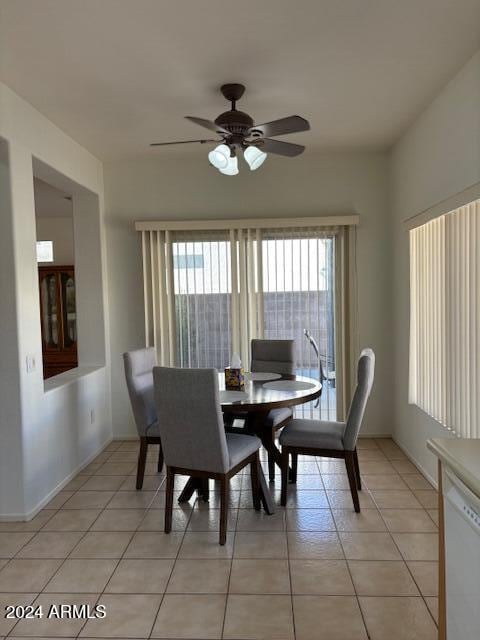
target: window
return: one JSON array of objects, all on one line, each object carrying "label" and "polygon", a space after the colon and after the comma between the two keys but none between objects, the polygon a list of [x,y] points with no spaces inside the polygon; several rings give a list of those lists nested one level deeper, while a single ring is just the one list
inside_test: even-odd
[{"label": "window", "polygon": [[350,402],[354,364],[358,356],[356,329],[355,242],[355,219],[339,225],[323,219],[292,219],[283,221],[285,228],[274,226],[272,220],[137,222],[137,228],[142,234],[146,345],[155,346],[160,364],[167,366],[196,367],[214,367],[221,370],[229,364],[233,352],[239,353],[245,368],[249,367],[250,343],[253,338],[295,339],[298,374],[319,379],[324,383],[321,400],[297,409],[299,415],[331,420],[343,419]]},{"label": "window", "polygon": [[409,402],[418,406],[452,432],[461,437],[480,437],[480,334],[480,200],[444,215],[410,231],[410,283],[411,297]]},{"label": "window", "polygon": [[53,241],[37,241],[36,243],[37,263],[50,263],[54,261],[53,252]]}]

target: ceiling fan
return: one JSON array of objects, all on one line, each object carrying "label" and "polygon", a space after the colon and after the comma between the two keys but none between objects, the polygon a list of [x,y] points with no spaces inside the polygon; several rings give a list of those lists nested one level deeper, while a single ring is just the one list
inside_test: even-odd
[{"label": "ceiling fan", "polygon": [[210,163],[222,173],[226,175],[238,175],[238,162],[237,155],[239,151],[243,151],[244,158],[252,171],[256,170],[266,159],[268,153],[291,157],[297,156],[304,151],[305,146],[272,139],[274,137],[309,130],[310,126],[308,120],[296,115],[287,117],[263,124],[255,125],[250,115],[236,109],[236,102],[244,95],[245,87],[241,84],[231,83],[222,85],[220,89],[223,95],[231,104],[231,109],[219,115],[214,121],[190,116],[186,116],[187,119],[205,128],[215,132],[219,137],[214,139],[203,139],[169,142],[151,143],[152,147],[180,144],[198,143],[202,144],[215,143],[220,143],[215,149],[209,152],[208,157]]}]

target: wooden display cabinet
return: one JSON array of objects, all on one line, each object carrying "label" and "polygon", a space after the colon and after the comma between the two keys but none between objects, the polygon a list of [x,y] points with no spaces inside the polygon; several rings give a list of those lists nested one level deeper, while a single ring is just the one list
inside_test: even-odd
[{"label": "wooden display cabinet", "polygon": [[75,288],[75,274],[73,266],[43,266],[38,268],[39,275],[41,324],[42,342],[43,366],[44,379],[51,377],[78,366]]}]

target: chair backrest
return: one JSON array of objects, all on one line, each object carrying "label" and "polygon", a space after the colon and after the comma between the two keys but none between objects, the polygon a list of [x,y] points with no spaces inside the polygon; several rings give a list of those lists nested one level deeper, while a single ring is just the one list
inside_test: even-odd
[{"label": "chair backrest", "polygon": [[251,344],[251,372],[264,372],[293,375],[295,371],[294,340],[274,340],[252,339]]},{"label": "chair backrest", "polygon": [[154,398],[153,379],[153,368],[156,364],[156,353],[154,348],[146,348],[128,352],[123,354],[126,381],[138,433],[140,437],[144,436],[148,427],[155,422],[157,418]]},{"label": "chair backrest", "polygon": [[194,369],[155,367],[153,372],[155,399],[159,423],[160,435],[166,465],[180,468],[221,473],[228,471],[229,465],[229,456],[219,398],[218,375],[216,369]]},{"label": "chair backrest", "polygon": [[358,361],[357,374],[357,384],[349,411],[343,438],[343,443],[346,451],[352,451],[355,449],[365,410],[372,387],[374,379],[375,359],[375,355],[372,349],[368,348],[362,350]]}]

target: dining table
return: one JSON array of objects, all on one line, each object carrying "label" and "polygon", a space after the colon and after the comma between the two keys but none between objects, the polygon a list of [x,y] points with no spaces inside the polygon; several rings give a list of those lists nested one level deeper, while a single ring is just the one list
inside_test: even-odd
[{"label": "dining table", "polygon": [[[219,399],[222,411],[228,424],[232,422],[231,418],[242,418],[245,424],[240,432],[258,436],[264,447],[273,458],[276,464],[281,468],[281,453],[276,445],[273,430],[266,426],[266,419],[270,410],[288,407],[292,407],[312,401],[319,397],[322,391],[322,385],[318,380],[298,375],[284,375],[266,372],[246,372],[244,390],[231,390],[225,388],[225,374],[219,371],[218,375],[219,387]],[[208,490],[204,486],[204,481],[192,476],[187,482],[178,499],[180,503],[188,501],[196,490],[203,495],[204,499],[208,499]],[[275,513],[275,506],[264,476],[263,469],[259,468],[260,496],[261,502],[266,513],[271,514]]]}]

